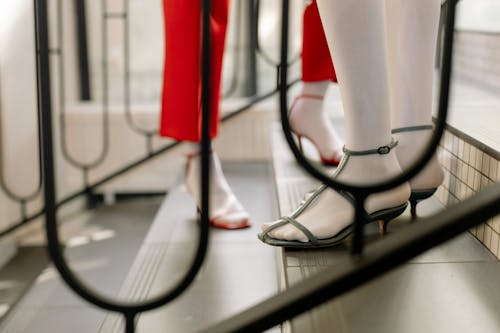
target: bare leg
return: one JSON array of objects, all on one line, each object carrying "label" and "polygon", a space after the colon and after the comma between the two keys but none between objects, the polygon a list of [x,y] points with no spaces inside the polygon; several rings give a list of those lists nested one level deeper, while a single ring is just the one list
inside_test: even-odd
[{"label": "bare leg", "polygon": [[[390,96],[392,123],[392,128],[404,128],[432,124],[432,106],[433,94],[434,60],[436,49],[439,15],[441,0],[386,0],[387,25],[390,89]],[[399,162],[402,168],[410,166],[417,156],[419,151],[426,145],[431,134],[430,130],[400,132],[393,135],[400,142],[396,150]],[[422,173],[410,181],[411,189],[425,189],[437,187],[441,184],[444,175],[435,157]]]},{"label": "bare leg", "polygon": [[[345,111],[346,125],[346,148],[353,150],[366,150],[388,145],[391,141],[391,132],[387,67],[387,56],[384,0],[317,0],[318,5],[329,47],[334,59]],[[335,235],[353,221],[354,210],[351,203],[332,190],[327,190],[320,195],[312,205],[295,219],[319,238],[327,238]],[[393,151],[384,155],[355,156],[350,158],[338,179],[363,184],[381,181],[401,172],[395,153]],[[398,206],[409,199],[409,186],[405,184],[395,189],[370,197],[366,208],[369,213],[382,209]],[[270,236],[280,239],[306,241],[307,237],[293,225],[289,224],[272,230]],[[269,224],[262,227],[268,228]]]}]

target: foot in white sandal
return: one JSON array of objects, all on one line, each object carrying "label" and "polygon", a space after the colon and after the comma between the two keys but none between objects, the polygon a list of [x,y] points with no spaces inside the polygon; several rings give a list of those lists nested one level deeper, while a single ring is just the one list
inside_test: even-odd
[{"label": "foot in white sandal", "polygon": [[[351,234],[354,217],[354,208],[352,196],[344,191],[334,191],[323,185],[306,199],[296,211],[274,223],[265,224],[262,226],[263,232],[258,236],[261,240],[269,245],[300,248],[313,248],[334,246],[341,243],[345,238]],[[393,177],[401,172],[395,154],[391,149],[397,144],[394,142],[389,145],[377,149],[362,151],[352,151],[345,149],[345,157],[333,176],[340,180],[364,184],[376,182]],[[391,190],[370,196],[367,201],[365,207],[368,214],[366,223],[378,221],[382,221],[382,228],[384,231],[389,221],[403,213],[407,206],[407,201],[410,195],[410,186],[406,183]]]},{"label": "foot in white sandal", "polygon": [[[235,196],[225,178],[221,168],[218,156],[213,151],[210,155],[210,218],[210,223],[213,227],[230,230],[250,227],[249,215]],[[188,154],[187,159],[185,175],[185,183],[187,191],[193,198],[196,202],[198,209],[200,208],[200,153]]]}]

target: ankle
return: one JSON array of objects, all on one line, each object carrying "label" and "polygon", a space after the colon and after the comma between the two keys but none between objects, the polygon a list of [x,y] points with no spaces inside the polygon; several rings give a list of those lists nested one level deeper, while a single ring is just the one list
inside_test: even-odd
[{"label": "ankle", "polygon": [[303,82],[301,91],[301,95],[313,95],[317,96],[324,97],[328,88],[330,81],[326,80],[322,81],[306,82]]},{"label": "ankle", "polygon": [[382,154],[374,154],[359,156],[349,156],[349,157],[343,169],[339,174],[338,179],[355,184],[362,185],[366,185],[388,180],[402,173],[402,171],[397,159],[396,154],[392,149],[389,153],[381,155]]}]

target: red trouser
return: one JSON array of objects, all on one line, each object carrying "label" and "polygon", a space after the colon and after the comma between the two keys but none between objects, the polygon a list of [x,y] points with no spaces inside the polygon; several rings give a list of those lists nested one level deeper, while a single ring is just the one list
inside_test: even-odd
[{"label": "red trouser", "polygon": [[[201,71],[200,64],[201,42],[201,10],[199,1],[173,0],[163,0],[165,24],[165,55],[161,119],[160,124],[160,135],[168,137],[181,141],[190,141],[199,142],[201,138]],[[306,8],[304,15],[304,27],[302,64],[303,80],[307,82],[329,80],[337,81],[315,1]],[[213,0],[212,5],[211,24],[212,42],[211,95],[212,93],[210,134],[212,138],[217,135],[219,120],[219,108],[222,62],[228,17],[229,0]]]},{"label": "red trouser", "polygon": [[334,69],[325,35],[321,21],[317,5],[315,0],[313,0],[311,4],[307,6],[304,13],[303,24],[302,64],[302,80],[305,82],[312,82],[328,80],[335,82],[337,82],[336,74]]}]

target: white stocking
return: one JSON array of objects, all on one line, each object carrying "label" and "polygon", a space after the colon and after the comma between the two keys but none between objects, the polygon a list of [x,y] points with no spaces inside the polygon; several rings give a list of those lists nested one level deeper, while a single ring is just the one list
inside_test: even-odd
[{"label": "white stocking", "polygon": [[[432,110],[434,66],[441,0],[386,0],[387,25],[390,87],[392,127],[398,128],[432,124]],[[400,144],[396,150],[399,162],[402,168],[410,166],[427,143],[432,133],[429,129],[393,134]],[[410,182],[412,189],[423,189],[434,188],[440,185],[444,175],[435,157],[424,170]]]},{"label": "white stocking", "polygon": [[336,133],[327,114],[323,111],[323,105],[324,97],[330,82],[329,80],[314,82],[303,82],[301,93],[298,98],[296,98],[290,111],[289,119],[292,130],[297,134],[302,135],[310,139],[314,144],[318,150],[319,154],[326,159],[333,159],[339,161],[342,156],[342,142]]},{"label": "white stocking", "polygon": [[[210,218],[213,224],[228,229],[236,229],[242,227],[248,226],[248,214],[233,193],[223,173],[219,159],[214,151],[210,155]],[[188,152],[188,156],[185,180],[186,188],[196,202],[198,209],[200,206],[201,183],[200,180],[200,145],[197,143],[187,143]]]},{"label": "white stocking", "polygon": [[[346,121],[346,147],[351,150],[363,150],[374,149],[391,143],[391,132],[389,102],[389,92],[387,72],[387,59],[384,0],[317,0],[318,6],[329,47],[335,61],[335,68],[339,80]],[[353,222],[353,206],[340,195],[332,190],[325,190],[312,205],[295,219],[319,238],[329,238]],[[352,156],[337,179],[362,184],[378,182],[401,172],[395,153],[393,151],[385,155]],[[371,196],[368,201],[366,208],[369,213],[403,204],[409,198],[409,186],[405,184],[394,190]],[[307,237],[291,224],[270,231],[271,236],[280,239],[307,241]],[[263,225],[264,230],[269,225]]]}]

